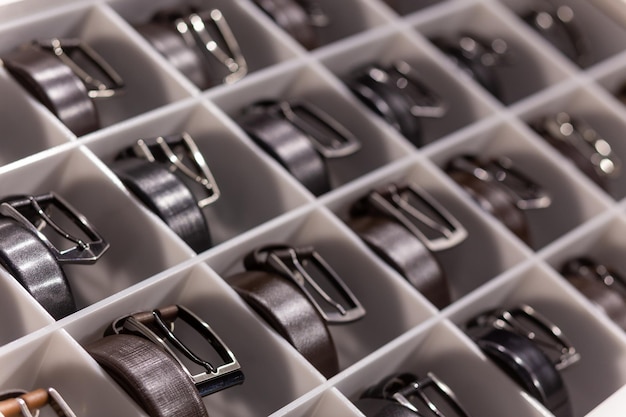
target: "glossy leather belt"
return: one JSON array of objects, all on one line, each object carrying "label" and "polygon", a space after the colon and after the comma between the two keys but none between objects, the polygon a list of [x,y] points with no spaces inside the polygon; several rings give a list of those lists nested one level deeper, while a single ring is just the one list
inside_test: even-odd
[{"label": "glossy leather belt", "polygon": [[[92,264],[102,256],[109,246],[84,216],[79,213],[66,202],[54,193],[35,196],[13,196],[2,199],[0,205],[0,264],[57,320],[75,312],[76,307],[69,284],[62,268],[63,264],[71,263],[78,264]],[[78,228],[83,236],[74,236],[59,225],[68,222]],[[70,241],[74,246],[60,249]],[[62,241],[63,245],[59,244],[58,240]]]},{"label": "glossy leather belt", "polygon": [[96,108],[93,99],[108,98],[121,93],[124,87],[123,80],[106,61],[87,45],[75,39],[60,39],[54,38],[43,41],[35,41],[18,48],[2,56],[2,61],[8,72],[28,91],[53,113],[76,135],[80,136],[98,129],[100,125]]},{"label": "glossy leather belt", "polygon": [[41,409],[48,405],[52,408],[57,416],[62,417],[77,417],[58,392],[53,388],[47,389],[38,389],[30,392],[16,391],[14,395],[3,395],[0,401],[0,416],[7,417],[15,417],[19,416],[28,417],[38,416]]},{"label": "glossy leather belt", "polygon": [[221,11],[217,9],[199,11],[192,8],[181,9],[157,12],[148,23],[141,25],[136,28],[152,45],[161,54],[179,71],[188,78],[200,89],[207,89],[219,81],[229,84],[236,82],[245,76],[248,70],[247,64],[236,38]]},{"label": "glossy leather belt", "polygon": [[616,271],[587,257],[576,257],[565,262],[561,269],[561,274],[575,287],[621,328],[626,331],[626,280]]},{"label": "glossy leather belt", "polygon": [[326,27],[329,23],[328,17],[323,11],[316,0],[253,0],[274,22],[304,47],[310,50],[319,46],[319,41],[317,31],[320,28]]},{"label": "glossy leather belt", "polygon": [[330,191],[331,187],[326,164],[326,159],[342,158],[353,154],[360,149],[360,144],[354,135],[327,114],[309,103],[288,101],[268,101],[256,102],[243,110],[238,122],[256,143],[278,162],[311,192],[317,196]]},{"label": "glossy leather belt", "polygon": [[443,269],[434,255],[434,252],[445,250],[460,244],[467,237],[467,231],[448,211],[423,190],[412,184],[402,185],[390,184],[378,190],[374,190],[353,205],[348,223],[355,232],[372,250],[406,279],[421,293],[438,308],[446,307],[451,301],[449,286]]},{"label": "glossy leather belt", "polygon": [[532,124],[533,128],[549,143],[561,153],[568,158],[585,174],[603,189],[608,190],[610,180],[616,178],[619,174],[621,163],[613,151],[609,143],[584,121],[572,117],[567,113],[561,112],[543,118],[539,121]]},{"label": "glossy leather belt", "polygon": [[184,132],[180,134],[140,140],[133,146],[122,152],[111,168],[133,194],[163,221],[197,253],[208,249],[213,245],[207,222],[202,209],[215,202],[220,196],[219,188],[202,154],[189,134]]},{"label": "glossy leather belt", "polygon": [[440,118],[446,113],[447,107],[440,97],[420,80],[420,75],[411,65],[404,61],[396,61],[389,65],[383,65],[371,64],[357,70],[350,75],[347,85],[364,104],[371,109],[402,134],[416,146],[423,146],[423,131],[420,118]]},{"label": "glossy leather belt", "polygon": [[503,97],[502,87],[498,78],[498,73],[497,68],[506,63],[508,54],[508,47],[506,42],[501,39],[497,39],[487,40],[473,34],[464,33],[456,36],[447,38],[441,37],[433,39],[432,42],[461,69],[493,95],[502,101]]},{"label": "glossy leather belt", "polygon": [[[206,322],[181,305],[173,305],[148,312],[142,312],[123,317],[113,322],[103,338],[86,346],[87,351],[134,400],[152,417],[169,417],[174,416],[207,417],[208,414],[201,397],[243,383],[244,377],[239,364],[233,354]],[[174,333],[173,327],[180,319],[201,335],[224,363],[216,366],[189,348]],[[191,365],[202,370],[197,374],[192,374]]]},{"label": "glossy leather belt", "polygon": [[410,373],[392,374],[375,385],[367,389],[356,403],[357,407],[368,417],[425,417],[429,416],[448,417],[470,417],[461,405],[452,390],[431,372],[424,379]]},{"label": "glossy leather belt", "polygon": [[539,185],[514,168],[512,162],[507,158],[503,157],[482,161],[475,157],[467,155],[463,155],[454,158],[447,163],[446,172],[455,181],[473,198],[482,209],[491,214],[528,245],[532,244],[529,227],[524,212],[528,210],[544,209],[550,206],[551,198]]},{"label": "glossy leather belt", "polygon": [[[295,249],[285,245],[268,245],[253,251],[245,257],[244,262],[247,271],[231,276],[225,279],[249,305],[279,334],[283,337],[302,355],[325,376],[329,378],[339,372],[338,358],[334,343],[327,324],[348,323],[362,318],[365,314],[365,310],[336,273],[314,249],[309,247]],[[318,281],[323,279],[342,300],[337,302],[324,288],[329,288]]]},{"label": "glossy leather belt", "polygon": [[580,357],[576,350],[562,333],[560,329],[543,317],[528,305],[523,305],[507,310],[500,309],[483,313],[469,322],[467,326],[467,332],[487,356],[529,394],[540,402],[557,417],[573,417],[566,387],[560,372],[578,361]]}]

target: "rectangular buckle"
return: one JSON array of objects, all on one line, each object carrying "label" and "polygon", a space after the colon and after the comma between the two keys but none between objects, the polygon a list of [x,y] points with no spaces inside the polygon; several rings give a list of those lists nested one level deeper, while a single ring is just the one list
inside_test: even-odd
[{"label": "rectangular buckle", "polygon": [[[355,321],[362,318],[365,314],[365,309],[339,276],[321,256],[318,252],[311,247],[305,247],[296,249],[288,246],[277,245],[266,247],[256,250],[253,254],[255,264],[262,269],[278,273],[294,282],[318,311],[327,323],[346,323]],[[337,301],[320,285],[317,279],[322,279],[324,283],[329,284],[331,290],[342,299],[342,303]],[[329,305],[332,310],[328,311],[321,304]]]},{"label": "rectangular buckle", "polygon": [[557,370],[562,370],[577,362],[580,358],[580,354],[576,350],[558,327],[528,305],[521,305],[512,309],[495,311],[491,315],[492,325],[497,328],[512,331],[527,338],[533,342],[547,354],[552,359]]},{"label": "rectangular buckle", "polygon": [[[461,223],[448,211],[424,190],[412,183],[402,186],[390,184],[383,190],[370,192],[366,200],[372,205],[374,209],[390,216],[400,223],[414,235],[431,251],[439,251],[451,248],[461,243],[468,235],[467,231]],[[423,231],[419,227],[426,228],[428,234]]]},{"label": "rectangular buckle", "polygon": [[57,416],[62,417],[77,417],[58,392],[52,387],[47,389],[38,389],[15,397],[0,401],[0,416],[21,415],[25,417],[33,417],[31,410],[35,410],[34,417],[39,416],[39,409],[47,405],[51,406]]},{"label": "rectangular buckle", "polygon": [[338,158],[352,155],[360,149],[361,144],[351,132],[333,118],[315,106],[309,103],[282,101],[278,105],[281,113],[291,124],[306,134],[308,138],[317,151],[325,158]]},{"label": "rectangular buckle", "polygon": [[[149,312],[139,313],[123,317],[117,320],[112,324],[111,329],[116,334],[123,332],[138,333],[154,343],[174,358],[185,372],[193,381],[201,396],[206,396],[238,384],[243,384],[244,376],[240,365],[232,352],[206,322],[185,307],[178,305],[174,305]],[[216,366],[205,360],[188,348],[173,332],[174,323],[178,318],[186,323],[203,337],[219,356],[224,363]],[[192,362],[205,369],[205,372],[193,375],[174,351],[175,349]]]},{"label": "rectangular buckle", "polygon": [[[67,263],[90,264],[95,263],[110,246],[88,221],[84,216],[79,213],[59,196],[52,192],[37,196],[17,196],[4,199],[0,205],[0,214],[13,219],[38,236],[51,251],[59,263]],[[45,210],[53,206],[84,234],[90,240],[84,240],[71,234],[62,228]],[[73,242],[75,246],[63,250],[54,246],[42,231],[47,226],[67,241]]]},{"label": "rectangular buckle", "polygon": [[[214,9],[201,12],[192,13],[185,17],[174,19],[174,25],[189,47],[199,48],[204,58],[208,54],[213,57],[227,69],[230,74],[224,78],[224,83],[229,84],[236,82],[245,76],[248,70],[246,60],[242,53],[236,38],[226,20],[220,10]],[[222,48],[209,31],[208,27],[213,28],[224,43],[225,48]]]},{"label": "rectangular buckle", "polygon": [[[124,82],[120,75],[93,49],[86,44],[77,39],[65,39],[54,38],[46,40],[40,40],[34,41],[35,45],[43,49],[49,50],[71,69],[81,80],[87,87],[89,98],[107,98],[122,93],[124,86]],[[96,70],[99,74],[99,76],[90,74],[89,71],[82,66],[70,55],[79,53],[83,59],[84,63]],[[106,80],[105,82],[98,77],[103,75]]]},{"label": "rectangular buckle", "polygon": [[161,136],[156,138],[139,140],[133,148],[134,155],[142,157],[152,162],[170,163],[172,171],[178,170],[185,176],[194,182],[200,185],[206,194],[205,198],[199,199],[198,204],[199,208],[204,208],[219,199],[220,195],[220,190],[201,152],[192,137],[188,133],[184,132],[179,135]]},{"label": "rectangular buckle", "polygon": [[444,415],[435,401],[433,401],[426,391],[427,388],[432,388],[446,403],[451,410],[455,412],[454,417],[470,417],[469,415],[463,408],[458,401],[453,391],[444,383],[433,374],[429,372],[425,378],[413,382],[394,393],[391,398],[405,407],[421,416],[425,409],[418,409],[409,398],[417,396],[424,404],[428,410],[437,416],[446,417],[453,417],[453,416]]}]

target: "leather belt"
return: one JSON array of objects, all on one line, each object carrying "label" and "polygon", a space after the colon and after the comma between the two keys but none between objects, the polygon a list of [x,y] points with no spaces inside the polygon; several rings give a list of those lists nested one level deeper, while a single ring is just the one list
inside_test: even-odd
[{"label": "leather belt", "polygon": [[498,78],[498,74],[497,67],[506,63],[508,52],[508,44],[502,39],[487,40],[473,34],[465,33],[447,38],[441,37],[433,39],[432,42],[461,69],[493,95],[502,101],[504,99],[503,94],[502,87]]},{"label": "leather belt", "polygon": [[557,417],[573,417],[566,387],[560,372],[579,360],[579,355],[575,349],[563,335],[559,328],[540,315],[528,305],[522,305],[513,309],[491,311],[480,315],[468,323],[468,333],[486,355],[529,394],[533,396]]},{"label": "leather belt", "polygon": [[349,156],[359,150],[360,144],[354,136],[334,119],[309,103],[288,101],[274,101],[268,100],[255,103],[243,110],[238,122],[256,143],[279,163],[310,191],[317,196],[330,191],[331,187],[325,160]]},{"label": "leather belt", "polygon": [[[190,311],[178,304],[148,312],[142,312],[123,317],[115,321],[108,330],[103,338],[86,346],[87,351],[136,402],[152,417],[180,416],[199,417],[207,417],[208,414],[201,397],[243,383],[244,377],[239,365],[233,354],[206,323]],[[201,335],[225,363],[218,366],[212,364],[191,350],[173,332],[173,324],[178,319],[182,320]],[[187,366],[175,352],[179,352],[185,359],[203,370],[200,374],[193,375]]]},{"label": "leather belt", "polygon": [[[365,316],[365,310],[339,277],[317,252],[311,248],[300,248],[296,249],[283,245],[268,245],[252,252],[245,257],[244,262],[247,271],[226,278],[227,281],[248,304],[277,332],[325,376],[329,378],[339,372],[338,358],[334,343],[327,324],[352,322]],[[317,281],[323,278],[342,299],[342,303],[336,301],[322,288],[328,288]]]},{"label": "leather belt", "polygon": [[561,274],[584,295],[614,322],[623,329],[626,330],[626,282],[620,274],[610,268],[587,257],[576,257],[565,262],[561,269]]},{"label": "leather belt", "polygon": [[248,70],[247,64],[236,38],[221,11],[217,9],[199,11],[194,8],[188,7],[182,9],[168,10],[156,13],[148,23],[141,25],[136,28],[158,52],[162,54],[172,65],[201,89],[209,88],[217,82],[220,77],[222,82],[229,84],[236,82],[245,76]]},{"label": "leather belt", "polygon": [[420,80],[420,75],[411,65],[404,61],[396,61],[389,65],[371,64],[357,70],[350,75],[347,85],[364,104],[371,109],[402,134],[416,146],[423,146],[423,131],[420,118],[439,118],[446,114],[447,107],[440,97]]},{"label": "leather belt", "polygon": [[[91,264],[101,257],[109,246],[87,220],[67,203],[53,193],[36,196],[15,196],[3,198],[0,205],[0,264],[57,320],[75,312],[76,306],[69,284],[62,268],[63,263]],[[75,245],[69,249],[59,249],[49,240],[44,231],[56,234]],[[86,237],[76,237],[59,226],[58,222],[62,217],[77,226]],[[53,217],[48,213],[52,208],[57,209]]]},{"label": "leather belt", "polygon": [[76,135],[80,136],[98,129],[100,125],[93,99],[112,97],[122,92],[123,80],[93,49],[76,39],[54,39],[39,41],[24,45],[4,55],[2,61],[8,72],[28,91],[52,112]]},{"label": "leather belt", "polygon": [[258,7],[262,9],[277,25],[291,36],[304,47],[310,50],[319,46],[319,41],[317,33],[317,29],[322,28],[327,26],[329,22],[328,18],[321,8],[316,0],[254,0]]},{"label": "leather belt", "polygon": [[0,400],[0,416],[7,417],[15,417],[19,416],[28,417],[39,416],[39,409],[44,408],[47,404],[52,408],[57,416],[62,417],[77,417],[58,392],[53,388],[47,389],[39,389],[29,392],[20,391],[4,396]]},{"label": "leather belt", "polygon": [[442,267],[434,255],[435,252],[451,248],[463,241],[467,235],[466,229],[444,208],[423,190],[412,184],[400,186],[392,183],[378,190],[374,190],[353,205],[349,225],[355,232],[372,250],[406,279],[421,293],[438,308],[443,308],[451,302],[450,289]]},{"label": "leather belt", "polygon": [[216,182],[197,146],[189,134],[182,134],[139,140],[136,145],[123,151],[111,168],[133,194],[163,221],[197,253],[208,249],[213,245],[207,222],[201,209],[217,201],[220,195]]},{"label": "leather belt", "polygon": [[528,245],[532,244],[531,236],[528,223],[524,212],[528,210],[544,209],[550,206],[551,202],[550,196],[541,187],[519,171],[514,168],[512,162],[507,158],[502,157],[481,161],[475,157],[467,155],[463,155],[454,158],[447,163],[446,172],[455,181],[473,198],[482,209],[491,214]]},{"label": "leather belt", "polygon": [[[361,395],[361,399],[356,404],[366,416],[385,417],[418,417],[434,415],[445,417],[469,417],[469,415],[463,408],[450,388],[431,372],[424,378],[419,378],[415,375],[410,373],[399,373],[390,375],[375,385],[369,388]],[[397,407],[401,406],[404,410]]]},{"label": "leather belt", "polygon": [[585,174],[603,189],[608,190],[609,186],[609,180],[616,178],[619,174],[621,162],[612,150],[611,145],[583,120],[571,117],[568,113],[562,112],[542,118],[537,122],[531,125],[544,139],[561,153],[568,158]]}]

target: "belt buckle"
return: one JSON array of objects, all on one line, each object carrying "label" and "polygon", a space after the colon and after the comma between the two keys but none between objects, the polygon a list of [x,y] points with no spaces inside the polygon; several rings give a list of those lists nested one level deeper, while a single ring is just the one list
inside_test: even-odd
[{"label": "belt buckle", "polygon": [[[78,76],[88,89],[88,94],[90,98],[107,98],[122,93],[124,86],[124,82],[120,75],[91,47],[77,39],[66,39],[53,38],[45,40],[38,40],[34,41],[34,45],[42,49],[51,51],[56,56],[74,72]],[[107,79],[107,82],[103,81],[96,76],[91,74],[70,56],[70,52],[78,52],[84,56],[91,65]]]},{"label": "belt buckle", "polygon": [[[113,322],[110,329],[113,333],[118,334],[124,332],[137,333],[151,341],[173,357],[192,380],[202,396],[206,396],[238,384],[243,383],[244,377],[239,363],[232,352],[207,323],[188,309],[180,305],[176,305],[156,310],[149,313],[154,329],[135,317],[140,313],[122,317]],[[215,351],[224,363],[216,366],[203,359],[186,346],[173,332],[174,323],[176,319],[182,320],[202,336]],[[194,375],[173,350],[176,350],[192,362],[206,370]]]},{"label": "belt buckle", "polygon": [[[33,391],[14,397],[0,401],[0,416],[4,415],[5,406],[12,411],[19,409],[19,414],[25,417],[32,417],[31,408],[36,409],[34,417],[38,417],[40,413],[39,409],[49,404],[57,416],[62,417],[76,417],[76,415],[58,392],[53,388],[41,389]],[[8,415],[14,415],[16,412],[12,412]]]},{"label": "belt buckle", "polygon": [[[234,83],[244,77],[247,73],[248,69],[246,60],[242,53],[236,38],[226,20],[220,10],[216,9],[196,12],[194,10],[185,16],[173,18],[173,22],[176,29],[190,47],[198,47],[205,58],[207,53],[216,59],[231,73],[224,78],[224,83],[229,84]],[[210,25],[216,31],[218,36],[223,40],[226,48],[222,48],[206,27]]]},{"label": "belt buckle", "polygon": [[474,320],[475,324],[493,326],[494,328],[511,331],[520,335],[536,343],[538,347],[546,353],[551,352],[549,356],[553,362],[557,370],[562,370],[577,362],[580,358],[580,354],[576,350],[558,327],[530,306],[523,304],[514,308],[508,309],[499,309],[486,313]]},{"label": "belt buckle", "polygon": [[[294,282],[309,300],[326,322],[337,324],[352,322],[362,318],[366,312],[360,302],[338,275],[316,250],[311,247],[305,247],[296,249],[285,245],[269,245],[256,250],[245,258],[244,263],[247,269],[258,269],[279,274]],[[318,282],[315,278],[323,278],[337,296],[341,297],[344,304],[335,300]],[[335,311],[328,311],[323,307],[322,303],[330,306]],[[314,275],[307,271],[307,267],[311,268]]]},{"label": "belt buckle", "polygon": [[574,275],[589,278],[599,282],[608,288],[616,292],[626,299],[626,281],[623,276],[611,268],[601,263],[596,262],[587,257],[578,257],[567,262],[562,268],[561,272],[566,275]]},{"label": "belt buckle", "polygon": [[276,104],[275,110],[279,111],[285,119],[305,134],[319,153],[326,158],[338,158],[352,155],[360,149],[360,143],[357,139],[351,132],[329,115],[310,103],[306,103],[293,101],[282,101]]},{"label": "belt buckle", "polygon": [[220,195],[220,191],[216,181],[196,143],[191,136],[186,131],[179,135],[165,136],[160,136],[155,138],[139,140],[131,150],[135,156],[144,158],[151,162],[169,163],[172,171],[178,170],[184,175],[202,187],[208,196],[198,201],[198,206],[202,209],[219,199]]},{"label": "belt buckle", "polygon": [[[392,184],[387,185],[384,189],[372,191],[365,199],[375,209],[393,218],[400,223],[421,241],[430,251],[439,251],[451,248],[462,242],[468,235],[467,231],[461,223],[448,211],[424,190],[411,183],[403,186]],[[418,225],[429,231],[428,236]],[[436,237],[430,237],[433,233]]]},{"label": "belt buckle", "polygon": [[[49,193],[37,196],[20,196],[10,197],[2,201],[0,205],[0,214],[15,220],[39,237],[52,252],[59,263],[68,263],[91,264],[96,262],[109,247],[109,245],[83,215],[79,213],[60,197],[54,193]],[[55,207],[90,240],[86,241],[69,233],[60,226],[46,211],[50,207]],[[57,248],[45,235],[42,230],[48,226],[52,227],[53,231],[66,240],[72,242],[76,245],[67,249]]]}]

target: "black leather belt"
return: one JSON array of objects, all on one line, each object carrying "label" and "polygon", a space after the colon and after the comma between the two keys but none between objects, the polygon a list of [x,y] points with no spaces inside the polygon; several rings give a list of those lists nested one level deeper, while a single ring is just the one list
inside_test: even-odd
[{"label": "black leather belt", "polygon": [[[113,323],[103,338],[86,346],[87,351],[136,402],[152,417],[169,417],[174,416],[207,417],[208,414],[201,397],[243,383],[244,376],[234,355],[212,330],[207,323],[187,309],[179,305],[174,305],[149,312],[137,313],[120,318]],[[218,366],[212,364],[190,349],[173,332],[173,324],[178,320],[182,320],[201,335],[224,362]],[[203,370],[198,374],[193,375],[181,358]]]},{"label": "black leather belt", "polygon": [[575,287],[621,328],[626,331],[626,280],[616,271],[587,257],[576,257],[565,262],[561,269],[561,274]]},{"label": "black leather belt", "polygon": [[494,96],[502,101],[504,98],[501,84],[499,78],[497,68],[506,63],[508,50],[507,43],[501,39],[494,39],[488,40],[476,35],[467,33],[463,33],[452,37],[440,37],[432,40],[433,43],[465,72]]},{"label": "black leather belt", "polygon": [[[332,337],[328,329],[327,323],[348,323],[362,318],[365,314],[364,309],[340,278],[316,251],[311,248],[300,248],[296,249],[283,245],[269,245],[256,250],[245,256],[244,263],[247,271],[225,279],[251,307],[277,332],[325,376],[329,378],[339,372],[338,357]],[[335,301],[318,281],[323,278],[333,288],[335,293],[342,298],[341,302]]]},{"label": "black leather belt", "polygon": [[440,118],[446,113],[447,107],[436,93],[421,81],[419,73],[405,61],[396,61],[389,65],[383,65],[371,64],[357,70],[348,77],[347,85],[364,104],[378,114],[388,123],[401,133],[416,146],[423,146],[423,131],[420,118]]},{"label": "black leather belt", "polygon": [[288,171],[311,192],[317,196],[329,191],[331,187],[326,164],[327,159],[346,157],[359,150],[360,144],[354,136],[334,119],[309,103],[271,100],[254,103],[243,110],[238,122],[253,140]]},{"label": "black leather belt", "polygon": [[212,241],[207,222],[201,209],[216,201],[219,197],[220,193],[214,178],[197,146],[188,133],[139,140],[136,145],[122,152],[111,168],[134,195],[162,220],[195,251],[199,253],[210,248]]},{"label": "black leather belt", "polygon": [[27,392],[20,390],[4,395],[0,399],[0,416],[7,417],[16,417],[20,416],[27,417],[38,416],[40,409],[49,405],[58,417],[76,417],[73,411],[58,392],[53,388],[47,389],[38,389],[33,391]]},{"label": "black leather belt", "polygon": [[560,329],[540,315],[530,306],[522,305],[513,309],[489,311],[480,315],[468,323],[467,332],[487,356],[527,392],[539,401],[557,417],[573,417],[566,387],[560,372],[579,360],[579,355],[575,349],[563,335]]},{"label": "black leather belt", "polygon": [[229,84],[236,82],[245,76],[248,70],[247,64],[236,38],[221,11],[217,9],[199,11],[192,8],[161,11],[155,14],[148,23],[141,25],[136,28],[152,45],[159,52],[178,70],[195,84],[199,89],[207,89],[219,81]]},{"label": "black leather belt", "polygon": [[451,301],[449,286],[443,269],[433,253],[455,247],[467,237],[467,231],[449,212],[424,191],[412,184],[399,186],[390,184],[378,190],[374,190],[353,205],[349,225],[362,240],[379,256],[397,271],[438,308],[446,307]]},{"label": "black leather belt", "polygon": [[578,168],[603,189],[608,190],[610,180],[616,178],[619,174],[621,163],[613,151],[609,143],[584,121],[572,117],[567,113],[562,112],[542,118],[531,125],[544,139],[565,156],[571,160]]},{"label": "black leather belt", "polygon": [[[64,263],[87,264],[93,263],[102,256],[109,246],[86,219],[66,202],[53,193],[36,196],[13,196],[2,199],[0,206],[0,264],[57,320],[75,312],[76,307],[69,284],[62,268]],[[84,237],[74,236],[59,226],[59,220],[68,221],[77,227]],[[49,239],[55,234],[75,245],[68,249],[59,249]],[[54,207],[55,213],[50,213]]]},{"label": "black leather belt", "polygon": [[480,207],[500,221],[510,230],[527,244],[531,245],[532,241],[528,223],[524,212],[533,209],[541,209],[549,207],[551,203],[550,197],[541,187],[519,171],[514,168],[512,162],[507,158],[503,157],[482,161],[475,157],[467,155],[463,155],[451,159],[446,166],[446,172],[455,181],[475,200]]},{"label": "black leather belt", "polygon": [[92,99],[107,98],[121,93],[123,89],[123,79],[93,49],[76,39],[54,39],[32,42],[14,50],[2,56],[2,61],[8,72],[27,90],[53,113],[76,135],[80,136],[98,129],[100,125],[96,108]]}]

